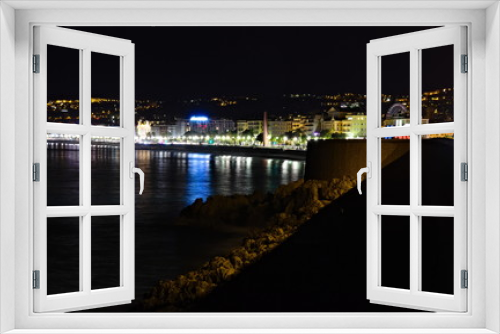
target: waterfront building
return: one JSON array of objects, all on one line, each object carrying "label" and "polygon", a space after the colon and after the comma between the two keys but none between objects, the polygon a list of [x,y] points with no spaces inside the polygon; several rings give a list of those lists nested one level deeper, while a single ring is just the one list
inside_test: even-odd
[{"label": "waterfront building", "polygon": [[238,134],[240,134],[247,130],[251,130],[255,135],[257,135],[263,132],[263,121],[261,120],[237,120],[236,124]]},{"label": "waterfront building", "polygon": [[321,122],[323,118],[324,117],[320,114],[316,114],[316,115],[305,118],[303,127],[302,128],[303,133],[307,136],[313,136],[320,133],[321,129]]},{"label": "waterfront building", "polygon": [[147,137],[151,137],[151,125],[149,121],[145,120],[140,120],[136,128],[136,135],[141,139],[146,139]]},{"label": "waterfront building", "polygon": [[223,134],[231,132],[235,130],[236,129],[234,120],[224,119],[210,119],[208,125],[208,132],[204,132],[207,133],[212,133]]},{"label": "waterfront building", "polygon": [[362,138],[366,137],[366,130],[367,126],[366,119],[366,115],[362,114],[347,114],[345,119],[337,120],[335,119],[327,121],[323,121],[321,129],[324,130],[328,130],[333,133],[344,134],[348,138]]},{"label": "waterfront building", "polygon": [[248,121],[246,120],[238,120],[236,121],[237,127],[237,133],[240,134],[247,130],[248,130]]},{"label": "waterfront building", "polygon": [[173,129],[172,136],[172,137],[176,138],[184,136],[184,135],[189,129],[189,121],[185,119],[179,119],[175,118],[175,125]]},{"label": "waterfront building", "polygon": [[151,136],[154,137],[166,137],[168,134],[167,125],[165,124],[155,124],[151,125]]},{"label": "waterfront building", "polygon": [[[343,133],[343,128],[344,130],[343,124],[343,120],[333,120],[333,126],[331,132],[334,133]],[[346,123],[347,125],[347,120]]]},{"label": "waterfront building", "polygon": [[252,130],[254,134],[259,134],[263,132],[263,120],[248,120],[247,122],[248,130]]},{"label": "waterfront building", "polygon": [[193,116],[188,120],[186,120],[188,125],[188,131],[194,133],[200,134],[204,134],[208,133],[208,129],[209,121],[208,117],[204,116]]},{"label": "waterfront building", "polygon": [[292,127],[291,131],[296,132],[294,131],[302,130],[306,122],[306,117],[301,115],[296,115],[292,120]]},{"label": "waterfront building", "polygon": [[175,120],[173,121],[169,121],[162,120],[158,121],[150,121],[151,127],[151,136],[154,137],[175,137],[175,133],[176,134],[181,131],[177,131],[177,124]]},{"label": "waterfront building", "polygon": [[320,131],[334,132],[335,130],[335,119],[331,118],[327,119],[322,119],[320,123]]},{"label": "waterfront building", "polygon": [[350,128],[348,132],[348,137],[357,138],[362,138],[366,137],[367,121],[367,116],[365,115],[348,115],[346,120],[350,121]]},{"label": "waterfront building", "polygon": [[286,133],[292,131],[292,120],[287,120],[279,119],[277,120],[268,120],[269,134],[275,137],[284,135]]}]

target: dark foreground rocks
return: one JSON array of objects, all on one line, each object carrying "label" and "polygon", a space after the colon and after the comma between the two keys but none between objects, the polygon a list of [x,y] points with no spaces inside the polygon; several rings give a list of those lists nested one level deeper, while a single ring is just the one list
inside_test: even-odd
[{"label": "dark foreground rocks", "polygon": [[254,263],[264,255],[274,249],[294,234],[298,227],[320,211],[324,207],[341,196],[355,186],[355,179],[346,176],[328,181],[312,180],[305,181],[301,180],[279,187],[274,194],[267,194],[255,193],[251,195],[211,196],[205,201],[199,199],[182,211],[178,224],[184,224],[205,226],[215,228],[223,228],[229,226],[249,227],[253,230],[243,241],[241,246],[234,249],[224,256],[214,257],[199,269],[180,276],[172,280],[159,281],[144,300],[143,307],[146,311],[156,310],[165,311],[186,311],[198,300],[206,296],[220,284],[231,280],[247,267]]}]

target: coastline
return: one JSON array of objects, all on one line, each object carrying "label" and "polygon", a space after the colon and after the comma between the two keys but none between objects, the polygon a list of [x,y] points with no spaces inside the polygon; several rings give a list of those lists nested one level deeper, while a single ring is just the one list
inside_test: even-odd
[{"label": "coastline", "polygon": [[[306,160],[307,150],[292,150],[276,148],[268,148],[248,146],[214,145],[173,144],[147,144],[135,143],[135,150],[157,150],[176,151],[198,153],[202,153],[225,154],[237,156],[246,156],[270,158],[285,159],[304,161]],[[52,139],[47,143],[56,144],[59,146],[53,148],[68,150],[77,150],[77,146],[63,145],[66,144],[74,144],[78,145],[78,141],[70,139]],[[94,141],[92,145],[101,145],[118,147],[120,145],[118,142],[102,141]]]},{"label": "coastline", "polygon": [[177,144],[170,144],[166,145],[162,144],[140,144],[136,143],[135,146],[136,150],[160,150],[177,151],[197,153],[229,154],[236,156],[246,156],[259,157],[274,158],[296,160],[305,161],[306,157],[307,151],[297,150],[284,150],[280,149],[256,147],[236,146],[212,145],[199,145]]}]

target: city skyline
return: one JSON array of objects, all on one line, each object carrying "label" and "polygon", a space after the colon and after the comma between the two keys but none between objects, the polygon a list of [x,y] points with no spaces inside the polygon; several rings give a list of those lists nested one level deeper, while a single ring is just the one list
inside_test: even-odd
[{"label": "city skyline", "polygon": [[[205,113],[192,113],[188,116],[180,117],[170,116],[161,101],[143,100],[136,100],[136,135],[143,139],[163,140],[167,138],[176,138],[201,135],[208,143],[217,135],[230,135],[238,136],[243,134],[251,141],[264,131],[263,117],[269,121],[268,125],[269,133],[275,137],[299,137],[303,139],[319,137],[326,138],[362,138],[366,136],[366,96],[361,94],[347,93],[334,95],[289,94],[282,97],[285,104],[300,112],[277,115],[264,116],[265,112],[255,117],[246,118],[240,113],[234,113],[233,117],[212,117]],[[453,112],[453,88],[443,88],[422,93],[422,122],[429,123],[452,122],[454,117]],[[383,94],[381,98],[382,106],[382,126],[403,126],[409,123],[410,116],[410,100],[408,95],[393,95]],[[92,98],[92,125],[120,126],[119,100]],[[48,122],[79,123],[79,100],[57,100],[48,102],[48,112],[47,117]],[[239,103],[258,102],[258,98],[240,97],[212,97],[205,99],[200,98],[188,101],[195,105],[203,105],[202,101],[213,103],[219,108],[237,108]]]},{"label": "city skyline", "polygon": [[[190,99],[178,99],[174,101],[148,100],[136,99],[135,107],[136,121],[143,119],[150,120],[165,120],[177,118],[187,118],[198,115],[214,118],[245,119],[261,119],[263,111],[267,111],[270,118],[281,118],[299,114],[308,114],[312,115],[329,111],[332,107],[339,111],[361,113],[366,113],[366,95],[357,93],[339,93],[337,94],[288,94],[272,99],[258,95],[250,96],[228,96],[194,97]],[[424,107],[435,107],[441,110],[453,106],[453,88],[441,88],[437,90],[422,92],[422,103]],[[73,118],[78,117],[79,100],[71,100],[60,98],[48,101],[48,122],[56,115]],[[92,113],[93,117],[100,113],[111,114],[119,117],[119,99],[103,98],[92,98]],[[386,110],[396,102],[403,103],[407,109],[410,105],[409,95],[382,94],[383,109]]]}]

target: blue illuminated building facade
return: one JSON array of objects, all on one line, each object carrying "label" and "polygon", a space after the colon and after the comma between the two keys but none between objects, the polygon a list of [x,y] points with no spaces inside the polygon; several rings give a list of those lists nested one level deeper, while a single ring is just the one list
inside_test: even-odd
[{"label": "blue illuminated building facade", "polygon": [[208,133],[208,129],[209,121],[208,117],[204,116],[192,116],[189,120],[188,124],[189,128],[189,131],[200,134],[204,134]]},{"label": "blue illuminated building facade", "polygon": [[205,116],[194,116],[187,120],[187,131],[193,132],[199,134],[225,134],[235,130],[236,128],[235,122],[233,120],[225,119],[210,119]]}]

